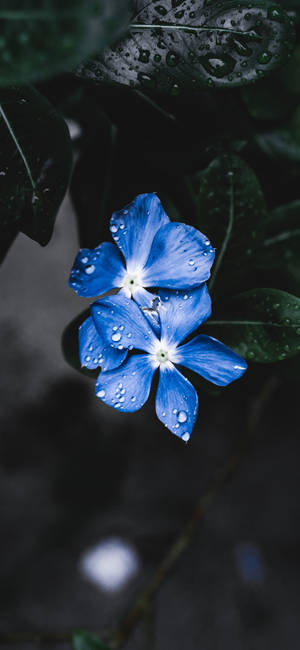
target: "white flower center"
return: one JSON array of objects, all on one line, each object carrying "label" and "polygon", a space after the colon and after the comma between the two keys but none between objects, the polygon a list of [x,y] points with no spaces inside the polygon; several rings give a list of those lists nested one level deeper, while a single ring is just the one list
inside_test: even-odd
[{"label": "white flower center", "polygon": [[122,286],[126,291],[127,294],[128,292],[128,297],[132,297],[137,290],[138,289],[143,288],[142,281],[142,277],[141,272],[137,270],[138,271],[132,272],[126,272],[124,276]]},{"label": "white flower center", "polygon": [[167,350],[162,348],[163,349],[158,349],[156,353],[156,357],[160,364],[167,363],[165,362],[169,361],[169,355]]},{"label": "white flower center", "polygon": [[162,341],[157,340],[151,352],[151,356],[155,367],[160,366],[161,370],[162,370],[168,367],[170,368],[172,363],[176,363],[177,359],[176,346],[170,344],[165,340],[160,340]]}]

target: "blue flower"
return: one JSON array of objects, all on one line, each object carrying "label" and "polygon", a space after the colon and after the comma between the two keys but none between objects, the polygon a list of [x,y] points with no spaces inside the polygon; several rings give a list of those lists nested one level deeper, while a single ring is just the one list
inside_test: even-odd
[{"label": "blue flower", "polygon": [[107,296],[93,303],[91,308],[94,336],[99,335],[106,345],[107,357],[117,351],[123,354],[125,349],[137,350],[129,355],[117,369],[101,371],[96,384],[96,395],[107,404],[123,412],[132,412],[141,408],[148,398],[154,373],[159,368],[159,380],[156,398],[156,412],[159,419],[172,432],[186,441],[190,438],[197,414],[198,402],[196,391],[187,378],[182,375],[176,366],[184,366],[217,385],[224,386],[240,377],[245,372],[247,364],[241,357],[213,337],[201,334],[184,343],[185,339],[211,315],[211,301],[205,283],[194,289],[177,291],[163,290],[159,291],[160,304],[158,309],[160,330],[158,335],[154,330],[140,307],[132,300],[121,294]]},{"label": "blue flower", "polygon": [[181,223],[170,222],[157,196],[152,193],[138,195],[131,204],[113,214],[110,223],[110,228],[115,244],[104,242],[94,249],[81,249],[76,258],[71,272],[69,286],[82,297],[96,297],[115,289],[120,289],[128,297],[132,297],[141,305],[150,308],[153,296],[146,288],[157,287],[173,289],[184,289],[198,286],[209,278],[211,265],[214,259],[214,251],[208,239],[194,227]]}]

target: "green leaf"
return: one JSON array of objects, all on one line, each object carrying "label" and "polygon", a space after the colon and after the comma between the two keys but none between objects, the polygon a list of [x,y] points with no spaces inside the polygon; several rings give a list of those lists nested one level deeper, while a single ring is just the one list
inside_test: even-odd
[{"label": "green leaf", "polygon": [[105,47],[120,34],[120,28],[127,24],[127,4],[126,0],[57,0],[27,0],[25,4],[18,0],[10,0],[0,11],[1,30],[0,47],[1,51],[0,64],[0,85],[22,84],[43,79],[71,69],[88,55]]},{"label": "green leaf", "polygon": [[293,47],[294,37],[290,19],[280,6],[268,1],[254,0],[251,4],[244,2],[205,3],[199,0],[193,4],[188,0],[164,0],[158,1],[136,0],[131,3],[133,12],[128,33],[114,48],[106,50],[102,55],[91,58],[80,65],[77,72],[80,77],[98,82],[109,82],[129,85],[135,88],[155,89],[161,92],[174,95],[208,86],[228,87],[237,86],[254,81],[280,65],[289,57]]},{"label": "green leaf", "polygon": [[102,241],[112,238],[109,229],[109,200],[112,182],[112,172],[117,134],[117,129],[98,108],[98,121],[88,139],[88,143],[84,148],[75,165],[70,190],[77,217],[80,245],[82,247],[94,248]]},{"label": "green leaf", "polygon": [[105,644],[101,641],[99,637],[87,631],[83,630],[78,630],[73,632],[73,650],[110,650],[109,646]]},{"label": "green leaf", "polygon": [[277,161],[286,160],[296,163],[300,163],[300,106],[298,106],[294,113],[292,118],[285,128],[272,130],[257,134],[255,137],[255,142],[266,155],[272,159]]},{"label": "green leaf", "polygon": [[256,241],[259,233],[258,226],[267,214],[263,194],[258,180],[252,169],[238,156],[231,154],[224,154],[214,160],[204,171],[192,178],[194,198],[197,208],[197,227],[209,237],[216,250],[216,257],[209,286],[211,290],[218,276],[217,285],[227,292],[240,281],[247,270],[252,253],[253,245]]},{"label": "green leaf", "polygon": [[255,119],[266,120],[278,120],[288,118],[296,107],[299,101],[300,89],[300,77],[299,73],[300,59],[300,46],[296,46],[292,56],[288,63],[278,69],[268,78],[262,80],[255,84],[246,87],[241,90],[241,95],[250,115]]},{"label": "green leaf", "polygon": [[62,118],[41,94],[30,86],[20,88],[13,87],[0,90],[0,137],[1,141],[0,162],[0,226],[6,227],[17,224],[22,231],[43,245],[47,244],[51,236],[56,215],[67,188],[72,164],[71,142],[66,124]]},{"label": "green leaf", "polygon": [[6,255],[14,241],[18,233],[19,229],[17,225],[15,224],[3,229],[1,233],[0,240],[0,264],[2,263]]},{"label": "green leaf", "polygon": [[260,246],[254,253],[253,259],[255,266],[265,274],[269,272],[270,278],[272,275],[274,284],[279,288],[288,288],[299,293],[300,283],[300,269],[299,265],[300,253],[300,200],[281,206],[272,211],[268,216],[264,224],[262,242]]},{"label": "green leaf", "polygon": [[61,343],[64,356],[69,365],[83,374],[92,378],[98,377],[99,369],[94,370],[90,370],[85,367],[81,366],[79,352],[79,340],[78,331],[80,326],[83,322],[90,314],[89,309],[86,309],[73,319],[65,329],[62,336],[62,341]]},{"label": "green leaf", "polygon": [[294,107],[294,98],[289,96],[281,79],[272,75],[272,76],[257,83],[246,87],[242,89],[242,97],[249,113],[253,118],[263,120],[278,120],[288,117]]},{"label": "green leaf", "polygon": [[222,319],[222,312],[216,316],[216,320],[209,320],[205,326],[206,333],[215,336],[246,359],[262,363],[282,360],[295,355],[300,351],[300,299],[293,295],[277,289],[254,289],[241,294],[234,298],[227,306]]}]

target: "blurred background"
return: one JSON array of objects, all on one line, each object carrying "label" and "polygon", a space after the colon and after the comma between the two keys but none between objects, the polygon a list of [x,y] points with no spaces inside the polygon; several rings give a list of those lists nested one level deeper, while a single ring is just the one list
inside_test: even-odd
[{"label": "blurred background", "polygon": [[[152,613],[152,649],[193,650],[287,650],[298,649],[300,632],[299,553],[299,425],[298,386],[294,380],[282,379],[284,365],[251,367],[246,378],[216,396],[201,392],[198,422],[188,445],[169,433],[154,417],[153,395],[141,411],[133,415],[117,414],[94,396],[94,381],[71,369],[63,358],[60,342],[63,329],[87,304],[67,287],[68,275],[78,247],[74,214],[68,195],[60,210],[53,237],[46,250],[20,233],[4,261],[1,274],[2,316],[0,334],[1,364],[0,448],[0,563],[1,633],[47,630],[57,632],[81,626],[96,630],[113,627],[124,616],[189,517],[195,503],[206,488],[208,480],[224,462],[241,431],[249,404],[267,375],[279,376],[279,383],[253,432],[247,452],[236,474],[217,497],[189,547],[158,594]],[[133,650],[149,648],[149,621],[140,623],[125,646]],[[18,648],[43,645],[17,643]]]}]

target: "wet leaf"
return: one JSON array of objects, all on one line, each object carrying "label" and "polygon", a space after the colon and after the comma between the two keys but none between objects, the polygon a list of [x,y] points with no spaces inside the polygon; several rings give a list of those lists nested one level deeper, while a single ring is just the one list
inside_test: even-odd
[{"label": "wet leaf", "polygon": [[239,157],[233,154],[224,154],[215,159],[205,170],[191,179],[195,203],[197,208],[197,227],[208,236],[216,250],[216,257],[209,286],[211,290],[216,280],[219,291],[232,291],[233,287],[241,281],[247,269],[252,255],[253,245],[256,244],[259,232],[258,227],[266,215],[266,207],[262,191],[258,180],[253,170]]},{"label": "wet leaf", "polygon": [[224,309],[222,319],[222,311],[205,325],[206,333],[216,337],[247,359],[262,363],[282,360],[295,355],[300,351],[300,299],[293,295],[277,289],[253,289],[237,296]]},{"label": "wet leaf", "polygon": [[121,0],[56,0],[27,0],[25,4],[17,0],[10,0],[4,9],[1,4],[0,14],[1,26],[0,51],[0,85],[21,84],[43,79],[71,69],[92,52],[101,50],[120,34],[120,30],[127,22],[127,0]]},{"label": "wet leaf", "polygon": [[43,245],[49,241],[58,209],[65,194],[70,176],[72,159],[70,139],[68,129],[62,118],[41,94],[31,87],[27,86],[22,88],[13,87],[0,90],[0,136],[1,140],[0,163],[0,225],[6,228],[17,224],[22,231]]},{"label": "wet leaf", "polygon": [[237,86],[257,80],[287,60],[293,48],[294,37],[290,19],[281,7],[271,2],[256,0],[250,4],[246,2],[230,2],[205,4],[201,1],[191,4],[189,0],[165,0],[157,1],[135,0],[132,4],[132,16],[128,33],[114,48],[105,50],[103,55],[91,58],[80,65],[76,73],[81,77],[96,82],[110,82],[177,95],[183,92],[196,90],[204,86],[213,87]]},{"label": "wet leaf", "polygon": [[298,200],[286,205],[280,206],[272,211],[268,216],[264,224],[262,242],[260,246],[254,253],[253,261],[256,267],[261,270],[264,274],[268,273],[278,288],[288,288],[299,293],[300,283],[300,270],[299,266],[300,252],[300,201]]},{"label": "wet leaf", "polygon": [[259,147],[268,157],[278,161],[283,160],[287,160],[296,163],[300,163],[300,107],[298,106],[292,118],[285,128],[270,130],[260,133],[255,136],[255,142]]}]

